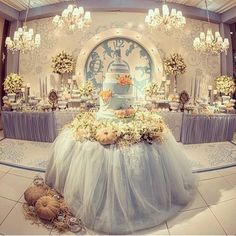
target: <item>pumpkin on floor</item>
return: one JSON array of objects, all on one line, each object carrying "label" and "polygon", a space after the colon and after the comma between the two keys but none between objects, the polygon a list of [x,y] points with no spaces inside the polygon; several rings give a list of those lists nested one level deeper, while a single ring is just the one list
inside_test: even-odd
[{"label": "pumpkin on floor", "polygon": [[47,220],[49,221],[54,219],[58,216],[60,209],[60,203],[52,197],[46,196],[44,196],[39,199],[38,200],[35,205],[35,211],[39,218],[44,219],[42,220]]},{"label": "pumpkin on floor", "polygon": [[34,206],[38,199],[46,195],[46,189],[42,186],[31,186],[33,187],[30,187],[24,192],[24,196],[25,200],[30,206]]}]

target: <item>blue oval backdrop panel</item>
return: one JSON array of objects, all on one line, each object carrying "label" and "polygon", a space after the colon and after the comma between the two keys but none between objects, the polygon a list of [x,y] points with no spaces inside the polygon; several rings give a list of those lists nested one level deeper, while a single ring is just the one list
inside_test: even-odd
[{"label": "blue oval backdrop panel", "polygon": [[116,48],[120,48],[122,60],[124,60],[128,65],[130,69],[130,73],[134,81],[135,93],[136,97],[143,97],[144,95],[143,90],[146,84],[150,82],[152,77],[152,62],[151,58],[146,49],[136,42],[130,39],[121,37],[116,37],[105,40],[94,48],[89,55],[86,62],[85,71],[86,79],[92,81],[99,91],[102,87],[102,84],[106,74],[109,66],[112,61],[114,61],[115,51]]}]

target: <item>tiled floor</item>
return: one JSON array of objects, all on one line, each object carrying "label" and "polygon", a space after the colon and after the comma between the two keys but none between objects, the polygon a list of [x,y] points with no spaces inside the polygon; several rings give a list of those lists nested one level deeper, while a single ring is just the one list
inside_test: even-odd
[{"label": "tiled floor", "polygon": [[[236,226],[235,222],[236,216],[236,167],[226,169],[198,174],[199,182],[198,188],[192,201],[175,217],[169,220],[164,224],[154,229],[139,232],[139,234],[164,235],[197,235],[205,234],[212,235],[217,235],[236,234]],[[28,234],[32,235],[37,234],[50,235],[57,235],[56,231],[52,229],[48,229],[31,224],[31,222],[24,219],[21,205],[23,201],[23,192],[32,182],[34,176],[39,175],[43,176],[44,174],[31,171],[23,170],[0,165],[0,234]],[[88,234],[94,234],[96,233],[88,230]]]}]

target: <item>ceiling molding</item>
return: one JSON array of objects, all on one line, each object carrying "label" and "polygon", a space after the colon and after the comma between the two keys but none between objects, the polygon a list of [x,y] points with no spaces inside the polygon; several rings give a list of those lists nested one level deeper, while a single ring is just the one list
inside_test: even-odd
[{"label": "ceiling molding", "polygon": [[232,23],[236,23],[236,7],[234,7],[229,10],[225,12],[221,15],[221,19],[223,23],[232,24]]},{"label": "ceiling molding", "polygon": [[[122,12],[143,12],[141,13],[147,12],[149,8],[161,7],[163,2],[158,2],[151,0],[128,0],[130,1],[124,0],[115,1],[99,0],[80,0],[80,4],[86,9],[92,12],[111,12],[115,11]],[[29,21],[30,20],[48,17],[53,16],[57,14],[61,14],[62,10],[67,7],[70,2],[62,2],[35,8],[30,9],[28,16]],[[186,17],[196,19],[203,20],[207,20],[206,10],[194,7],[181,4],[173,3],[168,3],[170,8],[176,8],[177,10],[181,10]],[[221,23],[221,18],[220,14],[210,11],[210,21],[214,23]],[[21,11],[19,18],[20,21],[24,20],[26,11]]]},{"label": "ceiling molding", "polygon": [[1,2],[0,3],[0,17],[9,21],[14,21],[18,19],[19,17],[19,11],[16,10]]},{"label": "ceiling molding", "polygon": [[[208,0],[208,6],[209,10],[220,14],[230,9],[235,6],[236,6],[236,1],[234,0]],[[28,0],[0,0],[0,1],[13,8],[19,11],[27,10]],[[167,0],[167,3],[175,3],[182,4],[186,5],[203,9],[205,9],[205,5],[204,0]],[[61,2],[65,2],[67,0],[31,0],[31,7],[33,8],[57,3]],[[106,0],[106,4],[116,4],[116,2],[124,2],[124,0]],[[163,0],[151,0],[154,2],[158,3],[163,2]],[[129,0],[125,0],[125,1],[129,2]],[[147,0],[143,0],[144,3]],[[80,0],[75,1],[80,2]],[[99,2],[100,0],[96,1]]]},{"label": "ceiling molding", "polygon": [[[80,0],[79,4],[83,6],[87,9],[94,12],[140,12],[144,13],[150,8],[161,7],[163,1],[157,0],[119,0],[115,1],[101,0]],[[39,4],[39,2],[44,1],[44,3],[49,4],[39,7],[31,8],[29,12],[29,20],[37,19],[42,18],[53,16],[61,13],[64,8],[66,8],[69,3],[75,1],[50,0],[34,0],[34,2]],[[181,10],[185,16],[189,18],[202,20],[206,20],[206,10],[203,9],[202,0],[168,0],[168,5],[177,9]],[[224,6],[216,8],[216,6],[219,6],[219,0],[214,0],[209,5],[209,9],[215,9],[220,12],[222,9],[227,10],[222,14],[210,11],[210,21],[215,23],[219,23],[223,22],[228,24],[236,22],[236,1],[226,0]],[[26,11],[24,10],[20,12],[2,2],[8,2],[9,0],[0,0],[0,17],[12,21],[18,20],[22,21],[24,20]],[[10,0],[13,4],[22,4],[22,6],[25,6],[23,0]],[[57,2],[53,4],[48,3]],[[175,3],[177,1],[180,3]],[[195,6],[188,6],[193,5]]]}]

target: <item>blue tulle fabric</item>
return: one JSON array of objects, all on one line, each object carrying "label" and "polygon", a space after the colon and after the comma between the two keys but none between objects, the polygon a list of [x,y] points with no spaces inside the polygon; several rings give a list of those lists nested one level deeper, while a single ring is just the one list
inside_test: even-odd
[{"label": "blue tulle fabric", "polygon": [[87,227],[99,232],[115,234],[123,234],[130,233],[156,226],[160,224],[175,214],[185,205],[189,202],[192,196],[195,184],[195,179],[184,153],[169,131],[165,135],[163,143],[154,143],[151,145],[143,142],[124,148],[118,148],[113,145],[105,147],[96,142],[86,141],[82,143],[74,140],[71,129],[65,129],[58,137],[55,142],[52,156],[50,160],[46,174],[46,183],[57,190],[63,195],[71,210],[76,216],[82,219]]}]

